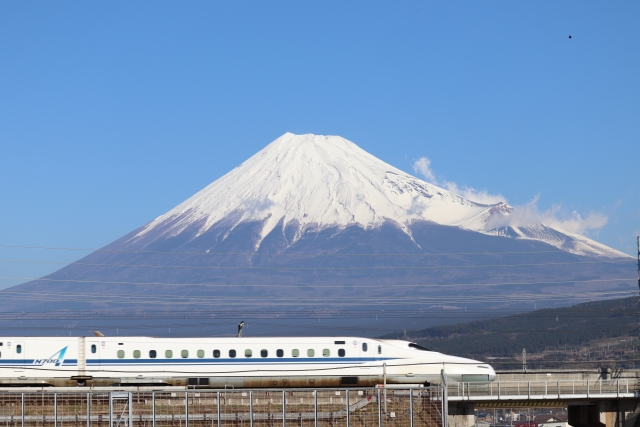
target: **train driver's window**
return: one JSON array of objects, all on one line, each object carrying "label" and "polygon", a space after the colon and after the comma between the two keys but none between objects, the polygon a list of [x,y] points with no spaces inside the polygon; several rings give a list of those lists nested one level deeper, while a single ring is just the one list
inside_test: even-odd
[{"label": "train driver's window", "polygon": [[198,350],[197,353],[197,357],[200,358],[204,358],[204,350]]},{"label": "train driver's window", "polygon": [[367,343],[362,343],[362,350],[363,352],[367,352],[368,351],[368,347]]},{"label": "train driver's window", "polygon": [[220,350],[214,350],[213,353],[213,357],[216,358],[220,358],[221,353]]},{"label": "train driver's window", "polygon": [[138,350],[134,350],[133,353],[133,357],[137,359],[139,359],[141,356],[141,352]]},{"label": "train driver's window", "polygon": [[308,357],[314,357],[315,355],[315,351],[312,349],[308,349],[307,352]]},{"label": "train driver's window", "polygon": [[292,352],[292,357],[299,357],[299,350],[297,349],[293,349]]},{"label": "train driver's window", "polygon": [[97,348],[95,344],[92,344],[91,347],[91,353],[94,354],[97,352]]},{"label": "train driver's window", "polygon": [[265,358],[268,357],[268,350],[264,349],[262,349],[261,352],[261,357]]},{"label": "train driver's window", "polygon": [[278,349],[276,352],[277,357],[283,357],[284,355],[284,351],[282,349]]},{"label": "train driver's window", "polygon": [[172,350],[166,350],[165,353],[165,358],[171,358],[173,357],[173,353]]},{"label": "train driver's window", "polygon": [[117,353],[117,357],[121,359],[125,357],[125,353],[124,350],[118,350]]},{"label": "train driver's window", "polygon": [[22,353],[22,345],[18,344],[16,347],[16,351],[18,354]]},{"label": "train driver's window", "polygon": [[339,349],[338,352],[338,356],[340,357],[344,357],[345,355],[345,350],[343,349]]},{"label": "train driver's window", "polygon": [[323,349],[322,353],[323,357],[330,357],[330,350],[328,349]]},{"label": "train driver's window", "polygon": [[235,358],[236,356],[236,350],[229,350],[229,357],[231,358]]},{"label": "train driver's window", "polygon": [[252,350],[248,349],[246,349],[244,355],[245,353],[245,357],[249,358],[252,357]]},{"label": "train driver's window", "polygon": [[189,354],[188,350],[182,350],[181,353],[181,357],[184,358],[188,358]]},{"label": "train driver's window", "polygon": [[381,345],[378,345],[378,354],[381,354],[382,352],[382,350]]},{"label": "train driver's window", "polygon": [[157,357],[157,353],[156,350],[150,350],[149,353],[149,358],[155,359]]}]

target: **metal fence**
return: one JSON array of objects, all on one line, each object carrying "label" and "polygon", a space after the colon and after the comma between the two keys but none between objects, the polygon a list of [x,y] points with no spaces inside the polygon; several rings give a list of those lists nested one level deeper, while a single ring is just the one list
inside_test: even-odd
[{"label": "metal fence", "polygon": [[449,384],[447,392],[449,399],[456,400],[460,399],[485,398],[493,397],[500,399],[519,398],[517,399],[554,398],[627,397],[637,395],[639,385],[635,379],[615,379],[613,380],[605,380],[533,381],[507,381],[479,383],[457,383]]},{"label": "metal fence", "polygon": [[443,418],[446,414],[446,396],[443,407],[442,389],[438,387],[409,389],[350,389],[226,390],[96,391],[85,392],[51,391],[0,392],[0,427],[209,427],[232,426],[255,427],[315,427],[354,426],[443,427]]}]

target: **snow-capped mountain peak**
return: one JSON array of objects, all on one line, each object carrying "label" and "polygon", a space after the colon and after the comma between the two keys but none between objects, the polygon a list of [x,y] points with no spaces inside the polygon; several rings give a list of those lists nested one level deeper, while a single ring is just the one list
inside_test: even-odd
[{"label": "snow-capped mountain peak", "polygon": [[488,206],[475,203],[443,189],[420,180],[376,158],[353,143],[339,136],[297,135],[286,133],[249,159],[178,206],[150,223],[142,232],[142,235],[165,221],[177,218],[172,233],[179,233],[181,229],[197,221],[203,221],[202,232],[223,221],[230,221],[230,228],[244,221],[253,220],[265,221],[261,237],[268,235],[281,222],[285,225],[295,221],[301,229],[356,225],[366,228],[391,220],[404,227],[413,220],[427,220],[448,225],[454,225],[486,210]]},{"label": "snow-capped mountain peak", "polygon": [[[291,244],[306,232],[331,227],[341,228],[356,225],[366,229],[378,226],[391,221],[411,236],[410,226],[413,221],[431,221],[441,225],[458,226],[483,233],[541,240],[571,252],[571,245],[567,245],[558,232],[547,227],[547,232],[520,229],[511,235],[507,232],[488,228],[489,219],[495,215],[508,216],[513,208],[503,203],[492,205],[479,204],[439,187],[421,180],[386,163],[365,151],[352,142],[339,136],[301,135],[286,133],[237,167],[173,209],[146,225],[132,240],[137,240],[162,225],[164,235],[176,236],[188,227],[198,227],[195,238],[213,227],[225,229],[223,238],[240,224],[250,221],[262,223],[260,234],[255,243],[255,250],[259,247],[262,240],[277,227],[296,227]],[[588,245],[582,245],[580,252],[589,252]]]}]

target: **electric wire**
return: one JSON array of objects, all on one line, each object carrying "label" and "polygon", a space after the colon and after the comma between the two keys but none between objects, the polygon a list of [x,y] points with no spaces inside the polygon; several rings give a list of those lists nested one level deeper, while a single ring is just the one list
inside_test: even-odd
[{"label": "electric wire", "polygon": [[35,264],[58,265],[79,265],[97,267],[134,267],[164,269],[206,269],[229,270],[300,270],[304,271],[317,270],[384,270],[389,269],[394,270],[415,269],[419,270],[424,269],[446,269],[459,268],[463,269],[476,268],[515,267],[546,266],[569,265],[603,264],[616,263],[632,263],[627,259],[617,260],[584,261],[564,262],[538,263],[502,264],[462,265],[422,266],[377,266],[355,267],[273,267],[251,266],[231,266],[169,265],[133,264],[111,264],[103,263],[67,262],[24,260],[16,260],[0,259],[0,263],[22,263]]},{"label": "electric wire", "polygon": [[[98,248],[84,248],[62,247],[16,245],[0,244],[0,247],[8,248],[74,251],[109,252],[118,253],[145,253],[168,254],[188,254],[211,255],[262,256],[281,256],[285,257],[292,256],[312,256],[335,257],[368,256],[389,256],[393,257],[398,256],[413,256],[417,257],[440,256],[473,255],[515,254],[532,254],[547,253],[572,254],[559,249],[544,251],[513,251],[491,252],[473,252],[443,253],[435,254],[431,253],[415,254],[335,254],[313,253],[309,254],[297,253],[280,253],[276,254],[233,252],[185,251],[160,251],[138,250],[121,250]],[[623,248],[611,248],[617,250],[635,249],[635,247]]]},{"label": "electric wire", "polygon": [[[195,287],[231,287],[235,288],[240,287],[263,288],[316,288],[320,289],[329,288],[363,288],[370,289],[378,287],[388,289],[391,287],[395,288],[412,287],[483,287],[506,286],[516,285],[521,286],[562,284],[579,283],[594,283],[624,281],[635,281],[636,278],[588,279],[580,280],[563,280],[528,282],[477,283],[454,283],[432,284],[426,283],[404,284],[368,284],[364,285],[350,284],[334,285],[280,284],[236,284],[214,283],[177,283],[155,282],[115,281],[91,280],[65,279],[58,279],[31,277],[20,277],[0,276],[0,280],[24,280],[48,282],[71,283],[103,284],[116,285],[142,285],[163,286],[180,287],[184,286]],[[5,291],[0,289],[0,295]]]},{"label": "electric wire", "polygon": [[[284,306],[318,306],[318,297],[263,297],[255,296],[250,300],[242,296],[233,297],[227,296],[202,296],[182,297],[171,295],[130,295],[124,296],[120,294],[97,294],[79,295],[75,293],[56,293],[41,291],[35,291],[31,294],[24,291],[10,291],[4,290],[3,294],[5,298],[24,300],[49,301],[67,301],[130,304],[137,304],[141,302],[152,303],[158,305],[207,305],[211,306],[232,305],[241,307]],[[322,303],[329,303],[335,307],[346,307],[362,305],[380,306],[433,303],[438,302],[455,303],[508,302],[559,300],[586,300],[598,298],[607,298],[631,296],[636,294],[632,291],[592,291],[594,292],[539,294],[516,294],[512,295],[496,294],[440,296],[372,297],[359,297],[357,302],[345,301],[343,297],[330,298],[324,295]]]}]

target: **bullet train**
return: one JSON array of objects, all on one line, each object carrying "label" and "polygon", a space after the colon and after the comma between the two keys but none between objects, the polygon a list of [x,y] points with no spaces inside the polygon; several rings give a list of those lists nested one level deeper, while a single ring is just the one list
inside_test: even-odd
[{"label": "bullet train", "polygon": [[111,337],[97,336],[90,337],[0,337],[0,387],[17,386],[159,386],[185,386],[197,388],[250,388],[374,386],[378,384],[419,384],[440,382],[443,369],[448,381],[468,382],[491,381],[496,377],[491,366],[482,362],[443,354],[429,350],[411,342],[399,340],[383,340],[355,337],[281,337],[187,338]]}]

